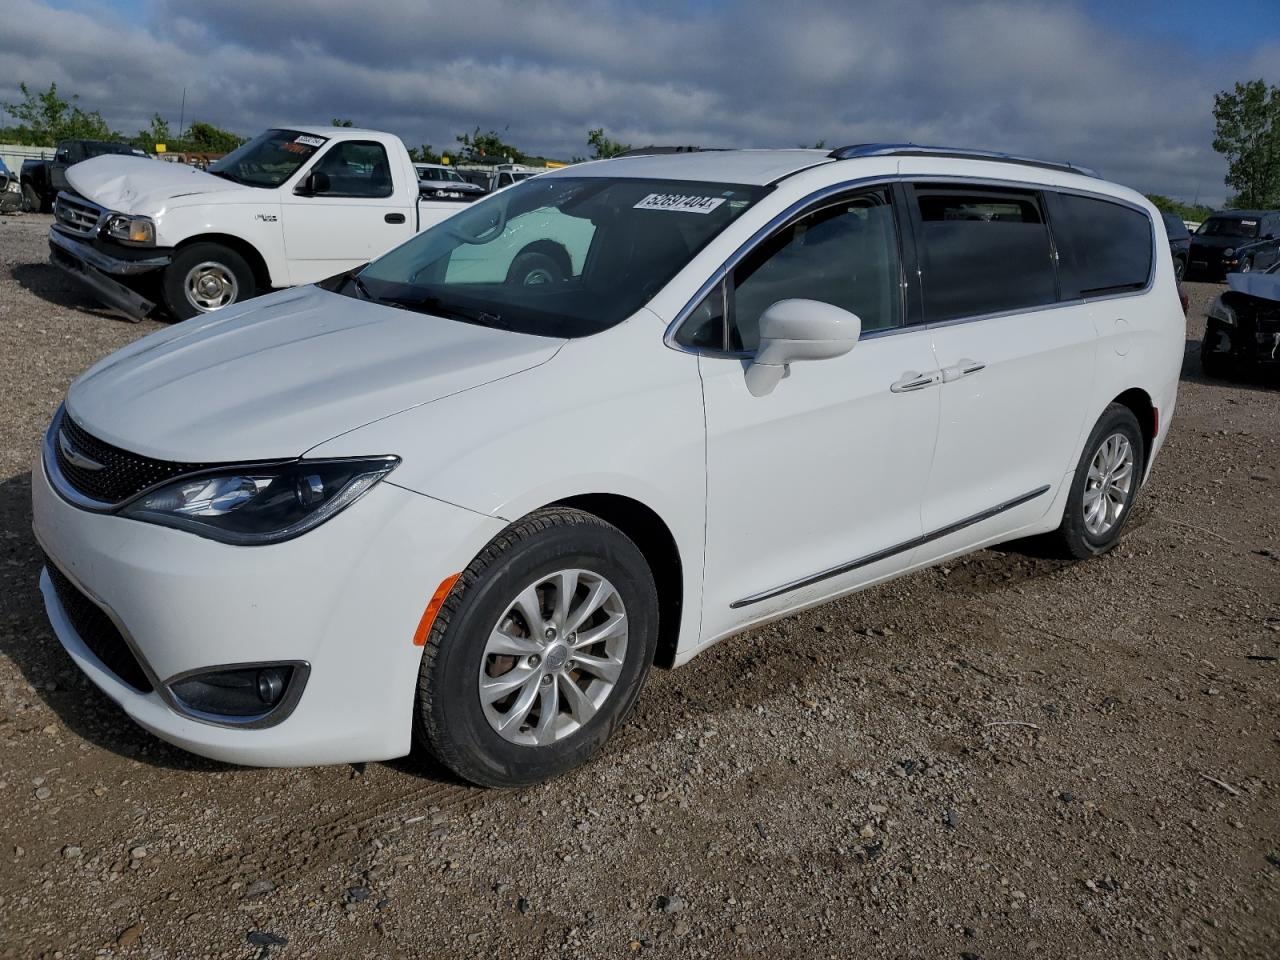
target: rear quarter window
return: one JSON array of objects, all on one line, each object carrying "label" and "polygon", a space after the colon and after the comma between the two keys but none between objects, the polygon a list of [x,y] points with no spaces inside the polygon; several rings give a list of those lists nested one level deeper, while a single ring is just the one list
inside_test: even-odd
[{"label": "rear quarter window", "polygon": [[1146,213],[1119,203],[1076,195],[1049,193],[1053,232],[1060,257],[1060,280],[1064,300],[1144,289],[1150,278],[1153,254],[1152,225]]}]

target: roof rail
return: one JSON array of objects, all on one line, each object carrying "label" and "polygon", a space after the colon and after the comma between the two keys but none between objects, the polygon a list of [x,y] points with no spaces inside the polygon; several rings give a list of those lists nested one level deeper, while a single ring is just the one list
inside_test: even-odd
[{"label": "roof rail", "polygon": [[868,143],[850,145],[834,149],[827,156],[837,160],[871,157],[896,156],[924,156],[963,159],[990,160],[1057,170],[1098,178],[1099,174],[1093,169],[1072,163],[1049,161],[1017,156],[1001,152],[962,148],[919,145],[911,143]]},{"label": "roof rail", "polygon": [[691,145],[667,146],[652,145],[647,147],[635,148],[616,154],[612,158],[634,157],[697,152],[723,151],[728,148],[710,148]]}]

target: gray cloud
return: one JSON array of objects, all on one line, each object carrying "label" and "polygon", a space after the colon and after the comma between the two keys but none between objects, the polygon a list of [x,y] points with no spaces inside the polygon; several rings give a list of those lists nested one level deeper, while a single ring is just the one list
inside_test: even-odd
[{"label": "gray cloud", "polygon": [[1251,76],[1277,80],[1280,46],[1274,43],[1232,60],[1199,58],[1172,44],[1112,34],[1069,2],[888,0],[771,3],[765,0],[635,4],[619,0],[468,0],[464,3],[391,0],[357,6],[346,0],[224,0],[208,5],[153,0],[145,24],[132,24],[91,0],[56,9],[34,0],[7,0],[6,28],[0,39],[0,100],[14,100],[20,79],[42,88],[52,80],[124,131],[139,129],[158,110],[175,124],[183,85],[188,89],[187,115],[249,134],[274,123],[325,122],[336,115],[398,133],[408,142],[447,145],[462,130],[496,128],[525,149],[558,157],[586,153],[585,130],[601,124],[622,141],[767,146],[897,140],[988,147],[1082,162],[1143,190],[1219,201],[1225,165],[1210,148],[1212,92]]}]

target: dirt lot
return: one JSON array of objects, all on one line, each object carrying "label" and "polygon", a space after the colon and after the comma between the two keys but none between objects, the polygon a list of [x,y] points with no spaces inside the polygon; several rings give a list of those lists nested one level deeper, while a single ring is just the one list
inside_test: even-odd
[{"label": "dirt lot", "polygon": [[418,756],[387,764],[288,771],[232,768],[185,755],[136,728],[75,669],[48,630],[35,584],[40,562],[30,533],[29,470],[42,431],[71,379],[89,363],[157,326],[126,324],[96,309],[45,263],[46,216],[0,220],[0,957],[726,957],[1280,957],[1280,406],[1276,386],[1205,381],[1198,374],[1198,329],[1215,285],[1194,285],[1183,386],[1172,435],[1119,549],[1102,559],[1070,565],[1022,551],[988,551],[725,642],[680,671],[655,673],[629,726],[591,767],[542,788],[504,793],[461,787]]}]

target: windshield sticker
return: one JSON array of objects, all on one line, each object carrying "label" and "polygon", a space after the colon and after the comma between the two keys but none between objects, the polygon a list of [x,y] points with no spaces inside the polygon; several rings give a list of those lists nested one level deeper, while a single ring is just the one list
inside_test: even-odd
[{"label": "windshield sticker", "polygon": [[313,147],[320,147],[326,142],[326,138],[307,135],[299,135],[293,142],[298,144],[302,144]]},{"label": "windshield sticker", "polygon": [[724,202],[723,198],[692,195],[672,195],[655,193],[647,196],[633,207],[637,209],[658,210],[703,214],[709,214]]},{"label": "windshield sticker", "polygon": [[1251,227],[1257,226],[1258,222],[1257,220],[1241,220],[1242,225],[1246,226]]}]

